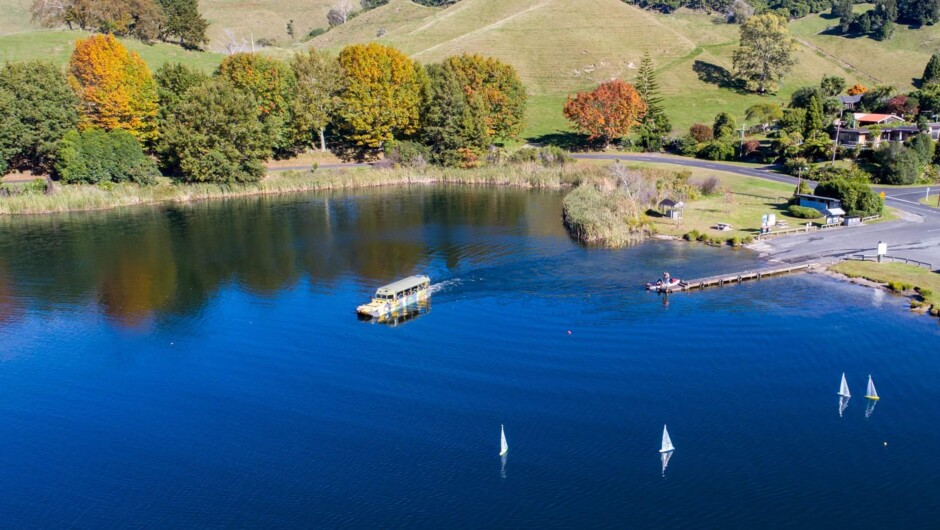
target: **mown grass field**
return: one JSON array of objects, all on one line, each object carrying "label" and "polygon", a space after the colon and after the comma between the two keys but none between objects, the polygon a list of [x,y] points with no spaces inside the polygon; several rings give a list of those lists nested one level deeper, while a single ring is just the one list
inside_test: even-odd
[{"label": "mown grass field", "polygon": [[[529,124],[523,136],[532,142],[566,134],[569,128],[560,111],[567,95],[612,78],[633,79],[643,54],[648,51],[654,58],[661,82],[665,107],[678,130],[697,122],[711,122],[718,112],[727,111],[742,119],[745,108],[759,101],[785,102],[796,87],[817,82],[825,74],[843,75],[850,84],[894,84],[900,89],[910,89],[932,53],[940,50],[940,25],[915,30],[899,26],[893,39],[882,43],[868,38],[846,38],[827,31],[838,22],[827,15],[813,15],[790,23],[791,32],[800,40],[799,63],[775,96],[760,96],[741,92],[731,85],[732,53],[737,44],[738,28],[708,14],[683,10],[667,15],[642,10],[617,0],[465,0],[445,9],[424,7],[407,0],[391,0],[389,4],[363,14],[307,43],[302,38],[313,28],[326,27],[326,13],[334,0],[202,0],[199,5],[210,24],[211,50],[222,53],[231,34],[238,40],[275,39],[279,46],[264,51],[282,58],[310,46],[336,51],[353,42],[378,41],[398,47],[419,61],[431,63],[453,54],[474,52],[495,56],[515,66],[530,90]],[[47,57],[64,64],[77,33],[38,31],[29,24],[28,0],[0,0],[0,61]],[[180,60],[208,70],[220,61],[219,55],[186,52],[170,45],[149,46],[128,41],[153,67],[168,60]],[[293,18],[297,39],[289,41],[285,24]]]},{"label": "mown grass field", "polygon": [[[693,230],[723,239],[757,235],[761,225],[761,217],[765,214],[776,214],[778,220],[785,219],[793,226],[806,220],[791,219],[785,215],[786,201],[793,191],[793,186],[781,183],[719,171],[664,164],[645,164],[628,163],[632,167],[655,167],[680,171],[691,171],[693,181],[700,181],[713,176],[719,179],[722,191],[713,195],[686,202],[682,220],[678,222],[656,215],[648,215],[649,220],[656,226],[657,233],[676,236],[681,236]],[[712,229],[718,223],[732,224],[734,230],[725,232]]]}]

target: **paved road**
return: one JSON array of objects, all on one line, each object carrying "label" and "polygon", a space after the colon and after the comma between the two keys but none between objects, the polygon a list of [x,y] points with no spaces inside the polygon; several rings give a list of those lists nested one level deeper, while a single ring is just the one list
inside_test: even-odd
[{"label": "paved road", "polygon": [[[901,211],[902,220],[872,224],[864,227],[837,229],[768,240],[764,253],[770,258],[792,263],[814,259],[863,253],[867,255],[874,254],[878,241],[888,242],[890,255],[931,263],[935,269],[940,267],[940,210],[922,205],[918,201],[925,196],[927,186],[906,188],[874,188],[879,192],[885,192],[887,204]],[[663,163],[707,169],[711,169],[796,185],[796,178],[772,172],[767,169],[743,167],[730,164],[664,155],[632,154],[576,154],[576,158],[583,159],[620,160]]]}]

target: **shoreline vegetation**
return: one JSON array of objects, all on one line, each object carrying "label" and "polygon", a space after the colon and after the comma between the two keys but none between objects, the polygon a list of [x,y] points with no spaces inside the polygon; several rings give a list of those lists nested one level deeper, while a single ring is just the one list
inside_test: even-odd
[{"label": "shoreline vegetation", "polygon": [[581,181],[597,173],[598,169],[571,165],[548,167],[532,164],[523,164],[516,166],[494,166],[472,169],[460,169],[431,166],[422,168],[312,170],[307,172],[294,171],[272,174],[256,182],[229,184],[216,183],[184,184],[161,178],[155,185],[141,185],[130,183],[95,185],[56,185],[52,193],[46,194],[39,192],[0,197],[0,215],[31,215],[104,210],[126,207],[220,199],[258,195],[359,189],[401,185],[419,185],[442,184],[478,186],[499,186],[529,189],[549,189],[558,190],[579,185]]}]

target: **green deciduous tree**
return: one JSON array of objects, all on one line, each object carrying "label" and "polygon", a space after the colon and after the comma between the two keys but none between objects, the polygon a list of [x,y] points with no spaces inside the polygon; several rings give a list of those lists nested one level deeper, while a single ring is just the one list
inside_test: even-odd
[{"label": "green deciduous tree", "polygon": [[733,116],[726,112],[722,112],[717,115],[713,124],[713,130],[716,139],[722,139],[726,140],[735,136],[737,132],[736,122]]},{"label": "green deciduous tree", "polygon": [[427,74],[421,66],[396,49],[374,43],[352,45],[344,48],[339,55],[339,62],[345,74],[345,88],[342,95],[342,103],[338,112],[339,122],[347,139],[357,146],[372,149],[380,148],[385,141],[410,137],[418,131],[427,83]]},{"label": "green deciduous tree", "polygon": [[745,117],[748,122],[756,122],[760,124],[762,129],[766,130],[773,123],[779,120],[783,117],[783,110],[779,104],[773,103],[758,103],[750,107],[746,110]]},{"label": "green deciduous tree", "polygon": [[850,170],[842,170],[843,176],[838,176],[822,180],[814,190],[814,194],[821,196],[839,199],[847,212],[865,216],[881,214],[884,206],[883,199],[873,191],[864,176]]},{"label": "green deciduous tree", "polygon": [[164,16],[160,29],[160,38],[164,40],[176,39],[184,47],[198,49],[209,42],[206,34],[209,24],[198,11],[198,0],[158,0]]},{"label": "green deciduous tree", "polygon": [[271,156],[277,137],[262,119],[262,108],[252,94],[236,88],[224,80],[212,80],[188,90],[167,122],[161,141],[161,152],[167,165],[184,180],[191,182],[245,182],[259,180],[264,174],[263,162]]},{"label": "green deciduous tree", "polygon": [[337,59],[311,49],[305,54],[298,54],[291,63],[296,85],[291,108],[291,126],[294,132],[294,144],[310,146],[315,134],[318,138],[320,150],[326,152],[326,129],[333,121],[342,101],[341,97],[345,79]]},{"label": "green deciduous tree", "polygon": [[438,65],[432,65],[429,69],[429,78],[428,101],[423,135],[425,143],[430,146],[434,162],[445,165],[458,166],[474,165],[489,144],[490,135],[486,120],[488,112],[482,96],[479,92],[468,94],[465,88],[465,78],[451,62]]},{"label": "green deciduous tree", "polygon": [[4,159],[9,167],[37,170],[41,172],[51,171],[58,141],[78,124],[77,98],[67,82],[64,73],[54,64],[36,61],[23,63],[9,63],[0,68],[0,91],[6,92],[14,101],[0,117],[1,134],[11,140]]},{"label": "green deciduous tree", "polygon": [[775,14],[769,13],[750,18],[740,29],[740,45],[733,53],[733,60],[736,74],[745,84],[748,89],[760,93],[776,91],[778,82],[784,78],[796,63],[796,46],[786,27],[786,21]]},{"label": "green deciduous tree", "polygon": [[109,132],[99,129],[89,129],[80,132],[75,129],[67,133],[59,143],[55,167],[55,172],[65,183],[133,182],[143,184],[151,184],[159,174],[154,160],[145,154],[139,141],[126,130],[117,129]]}]

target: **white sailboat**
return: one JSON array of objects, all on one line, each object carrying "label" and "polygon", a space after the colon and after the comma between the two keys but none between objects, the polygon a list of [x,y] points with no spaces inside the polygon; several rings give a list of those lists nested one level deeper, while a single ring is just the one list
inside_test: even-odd
[{"label": "white sailboat", "polygon": [[838,394],[838,395],[846,398],[850,398],[851,396],[847,383],[846,378],[844,372],[842,375],[840,388]]},{"label": "white sailboat", "polygon": [[669,460],[673,454],[675,449],[671,441],[666,425],[665,424],[662,438],[662,442],[660,451],[662,463],[662,472],[664,476]]},{"label": "white sailboat", "polygon": [[504,457],[508,452],[508,445],[505,434],[504,426],[501,424],[501,447],[499,455]]},{"label": "white sailboat", "polygon": [[840,387],[838,394],[839,398],[839,412],[841,418],[845,409],[846,409],[851,396],[844,373],[843,372]]},{"label": "white sailboat", "polygon": [[876,401],[880,399],[875,388],[871,375],[869,375],[866,393],[865,397],[871,400]]}]

